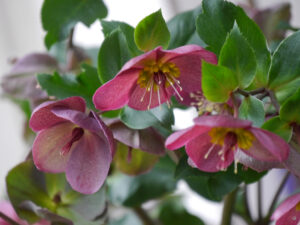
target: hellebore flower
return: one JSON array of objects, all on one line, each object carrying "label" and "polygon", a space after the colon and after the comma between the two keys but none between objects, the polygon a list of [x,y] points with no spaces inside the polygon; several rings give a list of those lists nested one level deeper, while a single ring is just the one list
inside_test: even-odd
[{"label": "hellebore flower", "polygon": [[296,194],[291,196],[281,203],[277,209],[274,212],[271,218],[271,219],[276,221],[276,225],[299,225],[300,223],[300,193],[298,193]]},{"label": "hellebore flower", "polygon": [[113,137],[111,133],[105,125],[93,111],[88,117],[84,112],[86,106],[84,100],[79,97],[72,97],[58,101],[46,102],[42,104],[33,111],[29,124],[32,130],[38,133],[33,145],[32,150],[34,163],[38,169],[47,172],[55,173],[66,172],[66,178],[74,190],[86,194],[90,194],[96,192],[102,185],[108,173],[114,149]]},{"label": "hellebore flower", "polygon": [[[27,225],[29,224],[25,221],[20,219],[16,213],[14,209],[10,203],[6,201],[2,201],[4,202],[0,202],[0,212],[1,212],[6,216],[10,218],[12,220],[16,222],[21,225]],[[42,220],[38,222],[33,224],[34,225],[50,225],[50,222],[49,222],[45,220]],[[0,225],[10,225],[12,224],[5,220],[1,218],[0,218]]]},{"label": "hellebore flower", "polygon": [[194,120],[195,124],[193,127],[180,131],[174,133],[167,138],[166,143],[166,147],[172,151],[186,145],[186,151],[192,162],[198,169],[209,172],[215,172],[221,170],[225,170],[233,161],[237,164],[238,160],[235,156],[238,151],[241,151],[246,154],[261,161],[274,162],[283,161],[288,157],[289,147],[287,143],[277,135],[263,129],[252,127],[252,123],[249,121],[237,119],[230,116],[222,115],[218,115],[214,116],[203,116],[199,117]]},{"label": "hellebore flower", "polygon": [[172,95],[174,95],[183,102],[182,93],[196,92],[201,90],[201,59],[211,63],[217,63],[217,59],[214,53],[208,51],[197,45],[188,45],[171,50],[164,50],[160,47],[132,59],[126,63],[116,77],[99,88],[95,93],[93,97],[93,101],[97,109],[104,111],[118,109],[127,104],[130,107],[137,110],[146,110],[167,102],[168,105]]}]

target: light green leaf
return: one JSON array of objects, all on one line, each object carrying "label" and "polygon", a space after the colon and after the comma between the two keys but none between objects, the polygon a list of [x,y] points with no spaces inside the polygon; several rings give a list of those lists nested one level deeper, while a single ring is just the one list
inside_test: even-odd
[{"label": "light green leaf", "polygon": [[262,101],[250,95],[250,96],[244,98],[241,105],[239,109],[239,117],[242,119],[248,120],[252,121],[254,126],[259,127],[264,123],[265,116],[264,105]]},{"label": "light green leaf", "polygon": [[281,120],[279,116],[276,116],[269,120],[264,123],[261,128],[272,132],[278,135],[286,141],[289,142],[292,136],[292,127],[285,121]]}]

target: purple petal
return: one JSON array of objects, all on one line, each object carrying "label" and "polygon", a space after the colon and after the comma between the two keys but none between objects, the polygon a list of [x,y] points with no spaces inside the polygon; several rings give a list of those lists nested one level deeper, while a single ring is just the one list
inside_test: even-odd
[{"label": "purple petal", "polygon": [[151,154],[161,155],[165,155],[164,141],[162,136],[152,128],[146,128],[148,129],[139,130],[140,145],[140,149]]},{"label": "purple petal", "polygon": [[293,149],[290,149],[290,152],[287,160],[284,161],[283,164],[285,167],[287,169],[293,174],[299,178],[300,178],[300,153],[297,151]]},{"label": "purple petal", "polygon": [[223,115],[214,115],[212,116],[204,116],[198,117],[194,119],[195,124],[200,125],[198,126],[215,127],[236,128],[250,128],[252,123],[251,121],[237,119],[231,116]]},{"label": "purple petal", "polygon": [[165,143],[166,148],[170,150],[174,150],[179,148],[187,144],[189,141],[202,134],[209,131],[209,129],[210,128],[202,127],[195,125],[195,126],[179,131],[176,132],[170,135],[167,139]]},{"label": "purple petal", "polygon": [[48,128],[58,123],[65,121],[65,119],[58,117],[51,111],[53,107],[54,107],[58,106],[67,108],[84,112],[86,107],[84,99],[80,97],[71,97],[63,100],[46,102],[40,105],[36,108],[34,110],[32,113],[29,123],[30,128],[34,131],[39,131],[43,129]]},{"label": "purple petal", "polygon": [[69,161],[70,154],[61,154],[63,148],[72,137],[72,131],[75,126],[74,124],[67,122],[63,122],[65,123],[58,124],[54,126],[47,129],[41,130],[43,131],[38,132],[37,136],[33,144],[32,150],[33,158],[35,164],[37,168],[45,172],[50,172],[55,173],[64,172],[68,159]]},{"label": "purple petal", "polygon": [[114,110],[121,108],[128,103],[132,88],[136,86],[137,81],[140,69],[129,69],[119,73],[116,77],[100,87],[96,91],[93,97],[93,102],[96,108],[102,111]]},{"label": "purple petal", "polygon": [[[279,219],[287,213],[293,208],[300,202],[300,193],[293,195],[289,197],[282,203],[280,205],[274,212],[271,218],[273,220],[277,220]],[[295,224],[297,224],[298,221],[297,220]],[[289,224],[291,223],[287,223],[285,224]]]},{"label": "purple petal", "polygon": [[[256,152],[254,148],[249,149],[249,153],[250,154],[252,154],[252,156],[262,160],[271,161],[277,160],[282,161],[286,160],[288,158],[289,150],[289,146],[282,138],[277,135],[273,133],[259,128],[254,128],[254,127],[250,129],[250,130],[256,138],[258,142],[258,145],[254,146],[257,148]],[[261,154],[265,154],[266,158],[262,158],[258,155]],[[273,159],[266,156],[269,154],[271,154]],[[244,151],[247,153],[248,151]]]},{"label": "purple petal", "polygon": [[[222,148],[222,146],[218,145],[212,146],[214,145],[210,142],[211,138],[208,133],[203,133],[205,134],[200,135],[187,143],[186,147],[186,151],[188,155],[192,161],[197,167],[199,169],[203,171],[210,172],[216,172],[226,168],[233,162],[234,156],[233,151],[231,150],[227,151],[226,157],[223,161],[218,153]],[[208,154],[207,156],[205,155]]]},{"label": "purple petal", "polygon": [[111,155],[110,148],[105,141],[101,139],[98,135],[86,131],[82,138],[78,141],[73,150],[67,165],[66,172],[66,176],[68,181],[74,190],[86,194],[91,194],[96,192],[103,184],[107,176],[112,158]]}]

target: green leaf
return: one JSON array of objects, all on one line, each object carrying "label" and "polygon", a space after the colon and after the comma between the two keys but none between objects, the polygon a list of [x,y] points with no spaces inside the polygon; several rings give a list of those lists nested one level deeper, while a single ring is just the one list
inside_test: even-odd
[{"label": "green leaf", "polygon": [[160,106],[147,111],[138,111],[133,109],[129,107],[125,107],[122,112],[120,118],[122,122],[123,122],[129,127],[133,129],[142,129],[155,125],[161,125],[168,128],[172,125],[174,124],[174,117],[173,112],[172,110],[168,108],[166,104],[164,104]]},{"label": "green leaf", "polygon": [[46,74],[41,74],[37,75],[37,79],[39,83],[43,90],[47,92],[49,96],[54,96],[58,98],[58,99],[62,99],[73,96],[79,96],[83,97],[86,101],[87,105],[90,109],[94,109],[94,106],[92,100],[93,95],[96,90],[101,84],[98,78],[97,70],[92,67],[87,65],[83,65],[82,68],[83,72],[77,76],[69,74],[67,75],[61,75],[56,72],[52,75]]},{"label": "green leaf", "polygon": [[276,94],[280,101],[282,101],[293,94],[298,88],[300,84],[300,53],[299,55],[300,49],[300,30],[287,38],[281,42],[274,54],[272,58],[271,68],[269,74],[269,86]]},{"label": "green leaf", "polygon": [[202,11],[200,6],[196,8],[196,9],[184,12],[177,15],[167,22],[167,25],[171,35],[171,37],[169,45],[169,49],[173,49],[187,44],[195,33],[196,29],[195,22],[196,16]]},{"label": "green leaf", "polygon": [[278,135],[286,141],[289,142],[292,136],[292,127],[285,121],[281,120],[279,116],[277,116],[265,122],[262,126],[263,129],[270,131]]},{"label": "green leaf", "polygon": [[290,122],[290,123],[294,122],[298,124],[300,124],[300,89],[298,89],[296,93],[295,93],[284,102],[280,109],[280,119],[284,121]]},{"label": "green leaf", "polygon": [[232,3],[226,1],[220,0],[203,0],[202,5],[203,12],[198,16],[196,23],[197,32],[200,37],[205,43],[209,45],[210,49],[218,55],[222,47],[228,33],[229,33],[233,26],[236,12],[235,7]]},{"label": "green leaf", "polygon": [[128,24],[124,22],[114,21],[109,21],[101,20],[102,30],[106,38],[107,37],[114,31],[114,30],[119,28],[125,36],[127,41],[128,47],[133,57],[141,54],[142,53],[137,47],[134,40],[134,28]]},{"label": "green leaf", "polygon": [[128,146],[125,145],[125,144],[118,142],[117,146],[117,150],[115,155],[114,157],[114,161],[117,168],[122,172],[129,175],[136,175],[144,173],[150,170],[155,164],[158,161],[159,157],[158,155],[150,154],[139,149],[130,149],[129,151]]},{"label": "green leaf", "polygon": [[139,49],[146,52],[147,51],[151,50],[158,46],[162,46],[165,49],[167,49],[170,39],[170,33],[167,26],[162,14],[161,10],[156,11],[158,12],[153,13],[146,17],[141,21],[139,23],[136,28],[134,32],[134,36],[135,42]]},{"label": "green leaf", "polygon": [[243,9],[239,7],[237,7],[236,21],[240,31],[244,37],[248,42],[254,51],[256,57],[257,63],[257,67],[255,79],[255,85],[258,87],[266,86],[268,81],[268,73],[270,65],[271,60],[271,56],[267,46],[267,42],[262,32],[257,24],[247,16]]},{"label": "green leaf", "polygon": [[115,76],[126,62],[131,58],[131,54],[128,46],[126,38],[120,28],[117,29],[110,33],[103,42],[100,48],[98,56],[98,70],[100,79],[102,83],[104,83],[114,78]]},{"label": "green leaf", "polygon": [[86,26],[90,26],[96,19],[100,19],[106,17],[107,13],[107,10],[102,0],[45,0],[42,7],[41,18],[42,16],[42,24],[44,29],[47,33],[45,39],[45,43],[48,49],[55,43],[63,40],[67,38],[71,30],[78,22],[83,22]]},{"label": "green leaf", "polygon": [[226,171],[222,171],[213,173],[204,172],[199,170],[195,168],[190,167],[187,163],[187,157],[182,157],[182,158],[177,166],[175,174],[176,178],[185,180],[190,187],[192,189],[199,194],[204,197],[210,200],[215,201],[221,201],[225,195],[231,192],[243,182],[247,183],[251,183],[256,181],[260,179],[266,173],[259,173],[250,169],[244,170],[242,166],[238,164],[238,171],[236,175],[234,172],[234,165],[229,166]]},{"label": "green leaf", "polygon": [[119,174],[108,181],[109,187],[109,194],[111,201],[115,204],[121,204],[125,206],[132,207],[138,206],[147,201],[156,198],[162,197],[162,196],[175,190],[176,186],[176,181],[173,177],[173,172],[175,168],[175,164],[167,157],[165,157],[160,159],[160,160],[150,172],[146,174],[133,177]]},{"label": "green leaf", "polygon": [[30,200],[37,205],[53,210],[55,209],[55,204],[46,192],[45,179],[42,172],[37,171],[32,161],[30,160],[20,164],[8,172],[6,179],[7,192],[11,202],[15,209],[18,215],[22,218],[27,220],[32,223],[38,221],[39,217],[34,213],[30,211],[23,209],[20,205],[22,202]]},{"label": "green leaf", "polygon": [[186,211],[186,209],[182,206],[182,202],[180,198],[172,198],[166,200],[168,201],[164,201],[160,207],[159,217],[159,221],[164,225],[193,225],[204,225],[204,222],[196,216],[192,215]]},{"label": "green leaf", "polygon": [[128,213],[122,218],[118,220],[109,221],[108,225],[143,225],[143,224],[137,216],[133,213],[130,212]]},{"label": "green leaf", "polygon": [[262,101],[250,95],[250,96],[244,98],[241,105],[239,109],[239,117],[242,119],[248,120],[252,121],[254,126],[259,127],[264,123],[265,116],[264,105]]},{"label": "green leaf", "polygon": [[205,96],[209,101],[216,102],[226,102],[230,96],[231,93],[238,87],[238,83],[236,78],[232,71],[229,69],[225,67],[207,63],[204,60],[202,63],[202,89]]},{"label": "green leaf", "polygon": [[237,26],[234,27],[228,36],[221,50],[219,60],[219,65],[225,66],[231,69],[235,74],[239,83],[239,87],[244,88],[248,87],[254,79],[256,72],[256,59],[254,53],[252,49],[246,40],[242,35],[239,30]]}]

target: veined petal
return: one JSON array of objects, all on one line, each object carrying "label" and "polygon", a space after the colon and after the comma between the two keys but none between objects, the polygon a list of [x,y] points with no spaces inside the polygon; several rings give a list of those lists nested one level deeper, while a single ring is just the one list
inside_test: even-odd
[{"label": "veined petal", "polygon": [[276,221],[276,225],[299,225],[300,217],[300,211],[295,209],[297,208],[296,207],[289,210],[289,211]]},{"label": "veined petal", "polygon": [[291,173],[299,178],[300,178],[300,153],[295,150],[291,148],[290,151],[289,155],[287,160],[286,160],[282,163],[286,169],[288,169]]},{"label": "veined petal", "polygon": [[53,107],[57,107],[58,106],[79,111],[84,112],[86,107],[84,99],[80,97],[71,97],[63,100],[55,101],[51,101],[43,103],[33,110],[29,123],[30,128],[34,131],[36,132],[46,128],[48,128],[58,123],[65,121],[65,119],[56,116],[51,110]]},{"label": "veined petal", "polygon": [[93,102],[96,108],[100,110],[105,111],[117,109],[121,108],[128,103],[130,95],[132,91],[136,84],[139,74],[140,69],[129,69],[120,73],[113,79],[103,85],[97,89],[93,97]]},{"label": "veined petal", "polygon": [[79,192],[86,194],[91,194],[96,192],[103,184],[107,176],[112,158],[110,149],[106,142],[100,138],[100,136],[90,132],[86,132],[80,140],[75,145],[69,160],[67,164],[66,173],[66,177],[73,189]]},{"label": "veined petal", "polygon": [[237,119],[231,116],[225,115],[213,115],[211,116],[204,116],[198,117],[194,119],[194,123],[200,126],[213,127],[236,128],[250,128],[252,124],[252,122],[247,120],[243,120]]},{"label": "veined petal", "polygon": [[[284,201],[280,204],[280,205],[274,212],[271,218],[272,220],[276,220],[280,219],[283,215],[289,212],[292,208],[296,207],[296,206],[300,201],[300,193],[298,193],[289,197]],[[285,224],[289,224],[291,223],[287,223]],[[294,224],[297,224],[297,220],[296,223]]]},{"label": "veined petal", "polygon": [[234,158],[234,152],[231,150],[227,151],[223,161],[222,157],[219,153],[223,147],[219,145],[213,145],[210,140],[211,140],[211,137],[206,133],[203,134],[198,136],[187,143],[186,147],[186,151],[191,160],[192,160],[197,167],[199,169],[203,171],[210,172],[216,172],[225,169],[233,162]]},{"label": "veined petal", "polygon": [[183,130],[178,131],[170,135],[167,139],[165,143],[166,148],[170,150],[174,150],[179,148],[185,145],[190,141],[200,135],[204,133],[209,131],[210,128],[197,126],[197,125],[192,126],[194,127],[187,128]]},{"label": "veined petal", "polygon": [[[288,158],[289,150],[289,146],[282,138],[275,134],[266,130],[265,130],[258,128],[252,127],[250,130],[256,138],[257,140],[256,147],[255,145],[256,150],[252,148],[248,150],[250,155],[251,153],[253,157],[257,157],[259,159],[267,161],[281,161],[281,162],[287,159]],[[263,154],[267,155],[269,154],[273,156],[273,159],[268,157],[264,158],[260,158],[259,154]]]},{"label": "veined petal", "polygon": [[47,129],[41,130],[43,131],[38,132],[37,136],[33,144],[32,150],[33,158],[35,164],[37,168],[45,172],[50,172],[55,173],[64,172],[67,162],[69,159],[71,150],[68,154],[60,154],[64,146],[65,146],[72,136],[72,131],[75,126],[74,124],[67,122],[63,122]]}]

